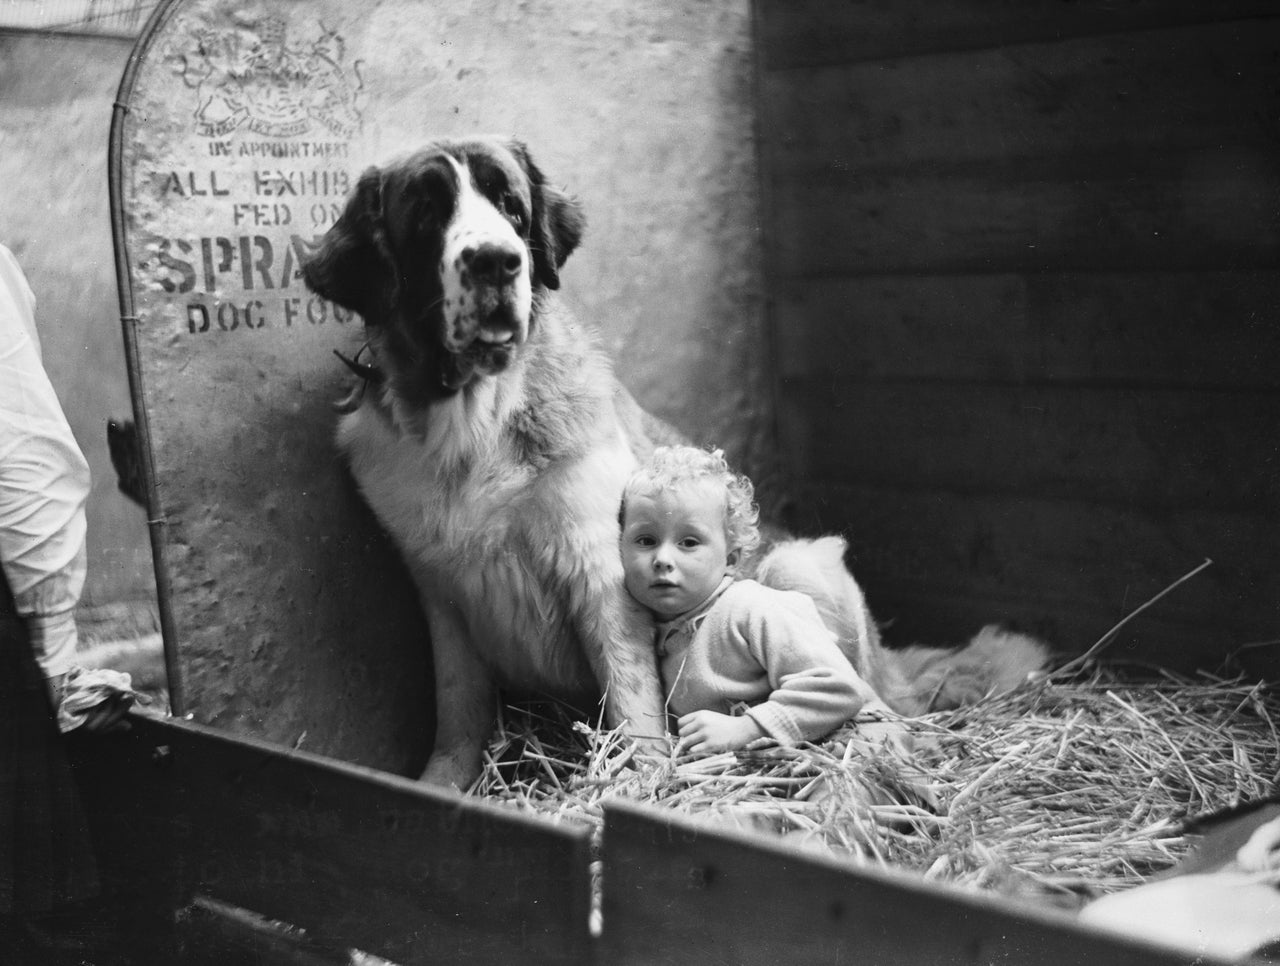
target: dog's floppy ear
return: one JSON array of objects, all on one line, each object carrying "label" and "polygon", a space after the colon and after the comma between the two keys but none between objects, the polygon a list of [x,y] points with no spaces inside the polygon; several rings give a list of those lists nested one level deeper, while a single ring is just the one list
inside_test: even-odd
[{"label": "dog's floppy ear", "polygon": [[302,269],[304,280],[311,290],[338,305],[359,313],[367,323],[377,324],[396,301],[397,273],[386,238],[382,210],[382,172],[373,166],[362,174],[341,215],[306,259]]},{"label": "dog's floppy ear", "polygon": [[530,182],[532,199],[532,218],[530,242],[535,280],[549,289],[557,289],[559,285],[559,270],[580,242],[586,225],[585,213],[578,201],[548,183],[522,143],[516,141],[511,143],[511,150],[522,166]]}]

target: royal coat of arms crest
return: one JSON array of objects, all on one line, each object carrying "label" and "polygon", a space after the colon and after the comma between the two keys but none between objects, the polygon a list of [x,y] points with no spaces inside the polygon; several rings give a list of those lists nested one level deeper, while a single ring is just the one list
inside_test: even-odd
[{"label": "royal coat of arms crest", "polygon": [[200,28],[191,31],[185,44],[172,46],[167,57],[185,84],[196,91],[197,105],[194,112],[197,134],[219,138],[243,127],[257,134],[278,137],[306,135],[317,123],[334,136],[348,139],[360,129],[364,86],[358,60],[347,64],[343,36],[319,23],[310,39],[291,44],[284,19],[271,16],[250,27]]}]

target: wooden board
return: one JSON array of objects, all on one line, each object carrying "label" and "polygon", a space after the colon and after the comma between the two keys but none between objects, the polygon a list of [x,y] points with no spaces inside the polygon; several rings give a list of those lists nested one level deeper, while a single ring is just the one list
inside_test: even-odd
[{"label": "wooden board", "polygon": [[351,959],[348,950],[317,949],[300,930],[253,916],[243,910],[199,896],[179,916],[179,937],[177,957],[182,966],[221,966],[245,963],[261,966],[350,966]]},{"label": "wooden board", "polygon": [[[1274,391],[1280,378],[1275,364],[1280,352],[1280,272],[1230,271],[1063,273],[948,275],[783,280],[775,291],[774,320],[783,337],[778,367],[782,378],[822,376],[834,380],[1044,385],[1110,388],[1191,389],[1227,392]],[[1156,332],[1145,325],[1152,318],[1160,320]]]},{"label": "wooden board", "polygon": [[198,893],[304,929],[332,947],[351,946],[391,958],[402,965],[440,961],[579,963],[587,957],[589,888],[586,829],[541,821],[363,768],[228,735],[196,724],[135,718],[131,732],[86,743],[77,765],[110,881],[154,890],[153,905],[177,908]]},{"label": "wooden board", "polygon": [[617,966],[628,964],[820,964],[873,963],[877,966],[958,966],[962,964],[1034,963],[1044,966],[1159,966],[1211,960],[1165,951],[1131,941],[1109,938],[1074,925],[1070,918],[929,884],[904,874],[893,874],[791,849],[783,844],[718,830],[647,807],[618,802],[608,808],[602,961]]},{"label": "wooden board", "polygon": [[1134,159],[1190,147],[1270,143],[1280,98],[1280,87],[1273,83],[1269,65],[1277,47],[1274,6],[1273,18],[1165,27],[1099,36],[1053,38],[1053,43],[1019,43],[1014,36],[982,49],[941,48],[928,56],[836,64],[818,68],[768,72],[762,79],[762,108],[777,121],[768,136],[770,168],[776,178],[826,170],[883,171],[928,165],[950,166],[1001,157],[1036,158],[1108,153]]},{"label": "wooden board", "polygon": [[983,164],[893,172],[828,171],[824,176],[794,177],[772,185],[777,231],[791,243],[777,256],[776,271],[782,276],[880,275],[894,273],[921,275],[996,272],[1155,270],[1229,270],[1271,268],[1280,260],[1280,228],[1273,213],[1280,207],[1280,188],[1267,149],[1211,147],[1135,158],[1111,155],[992,160]]},{"label": "wooden board", "polygon": [[812,478],[1001,495],[1035,494],[1041,498],[1141,505],[1152,512],[1209,509],[1240,513],[1263,512],[1280,504],[1280,472],[1258,458],[1280,428],[1280,395],[1121,387],[994,386],[989,383],[864,382],[815,378],[785,382],[783,414],[791,443],[803,449]]},{"label": "wooden board", "polygon": [[[1086,504],[1038,497],[853,484],[811,485],[802,498],[805,532],[845,532],[851,545],[850,564],[866,590],[871,608],[879,620],[892,622],[886,634],[891,643],[958,643],[987,622],[1012,622],[1043,636],[1064,653],[1081,652],[1130,612],[1209,557],[1215,564],[1131,624],[1109,655],[1146,661],[1184,672],[1216,668],[1240,646],[1273,639],[1265,630],[1280,623],[1280,580],[1273,562],[1274,533],[1258,527],[1256,517],[1241,513],[1148,512],[1120,504]],[[1240,656],[1254,675],[1280,678],[1280,647],[1247,650]]]},{"label": "wooden board", "polygon": [[764,65],[771,70],[835,63],[892,58],[936,52],[1112,34],[1159,25],[1193,24],[1274,14],[1275,8],[1269,0],[1224,0],[1209,4],[1196,0],[1087,0],[1069,3],[1051,0],[938,0],[925,4],[906,5],[886,0],[787,0],[757,4],[757,20]]}]

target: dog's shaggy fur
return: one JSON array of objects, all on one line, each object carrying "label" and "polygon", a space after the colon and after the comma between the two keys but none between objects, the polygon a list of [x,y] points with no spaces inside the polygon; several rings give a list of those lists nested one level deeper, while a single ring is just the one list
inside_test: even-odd
[{"label": "dog's shaggy fur", "polygon": [[[435,743],[424,779],[465,788],[479,772],[481,749],[493,726],[494,685],[567,696],[603,695],[607,721],[656,742],[664,734],[663,703],[651,640],[651,621],[625,593],[618,548],[617,512],[623,481],[656,444],[680,441],[678,434],[643,412],[616,379],[603,353],[555,297],[560,269],[581,238],[585,222],[579,204],[548,183],[520,143],[481,139],[437,143],[362,176],[341,217],[303,268],[312,290],[364,317],[372,362],[360,367],[369,384],[338,425],[338,442],[366,499],[397,542],[415,579],[430,628],[436,680],[437,724]],[[841,563],[842,539],[786,543],[763,561],[758,574],[764,581],[813,593],[859,669],[899,710],[917,710],[919,691],[879,639],[856,584]],[[1003,679],[981,670],[978,687],[1008,683],[1044,656],[1017,653],[1012,663],[999,656]]]}]

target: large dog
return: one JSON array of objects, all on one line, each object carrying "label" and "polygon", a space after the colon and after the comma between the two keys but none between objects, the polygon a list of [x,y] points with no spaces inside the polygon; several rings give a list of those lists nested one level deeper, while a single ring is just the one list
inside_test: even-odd
[{"label": "large dog", "polygon": [[[404,555],[420,593],[430,629],[436,683],[437,729],[424,780],[465,788],[479,773],[482,748],[494,725],[494,685],[567,696],[602,695],[607,721],[650,743],[660,742],[666,729],[649,619],[625,593],[618,548],[617,512],[624,479],[656,444],[679,441],[678,433],[644,413],[618,381],[590,334],[572,320],[555,295],[562,265],[581,240],[585,221],[579,204],[546,180],[522,144],[494,139],[439,142],[362,175],[342,214],[304,266],[305,281],[314,292],[364,317],[370,362],[351,362],[366,384],[344,408],[337,439],[363,494]],[[858,668],[892,705],[905,712],[920,710],[923,695],[945,690],[956,655],[919,651],[914,661],[881,647],[858,587],[841,562],[842,539],[785,543],[761,563],[761,579],[813,593]],[[1016,641],[993,660],[977,660],[976,689],[1010,686],[1045,659],[1033,642]],[[925,660],[940,668],[922,688],[914,682]]]}]

